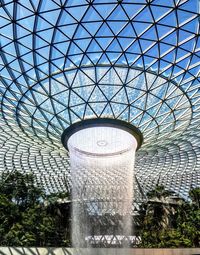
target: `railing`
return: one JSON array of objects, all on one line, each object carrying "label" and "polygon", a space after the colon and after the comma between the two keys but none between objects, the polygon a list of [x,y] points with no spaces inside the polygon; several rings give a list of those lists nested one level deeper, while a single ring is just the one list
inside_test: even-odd
[{"label": "railing", "polygon": [[39,248],[33,247],[29,248],[21,247],[0,247],[0,255],[92,255],[126,255],[200,255],[200,248],[195,248],[167,249],[144,249],[140,248],[130,249],[115,249],[109,248],[111,249],[97,248],[89,249],[85,249],[63,248]]}]

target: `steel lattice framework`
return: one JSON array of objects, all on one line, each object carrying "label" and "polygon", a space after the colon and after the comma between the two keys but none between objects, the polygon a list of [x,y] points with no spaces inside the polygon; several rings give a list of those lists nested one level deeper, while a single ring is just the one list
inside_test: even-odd
[{"label": "steel lattice framework", "polygon": [[31,171],[37,175],[39,181],[51,192],[64,189],[69,176],[68,158],[60,140],[63,130],[77,121],[90,118],[111,118],[124,120],[139,128],[144,136],[144,143],[137,155],[136,166],[136,175],[141,187],[147,190],[158,181],[186,197],[189,187],[200,185],[200,139],[199,135],[200,127],[200,27],[199,0],[126,0],[122,1],[108,0],[0,0],[0,97],[1,113],[0,117],[1,171],[10,170]]}]

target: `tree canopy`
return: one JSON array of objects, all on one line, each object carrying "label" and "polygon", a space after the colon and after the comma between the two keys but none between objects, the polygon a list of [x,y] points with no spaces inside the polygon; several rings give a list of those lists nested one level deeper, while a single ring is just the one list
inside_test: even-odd
[{"label": "tree canopy", "polygon": [[58,200],[64,197],[68,199],[69,193],[61,194],[46,195],[43,189],[35,185],[35,177],[31,174],[23,174],[17,171],[10,173],[3,173],[0,183],[0,245],[3,246],[67,246],[70,242],[70,204],[62,203],[58,203]]},{"label": "tree canopy", "polygon": [[[56,247],[61,246],[70,246],[70,226],[71,220],[70,209],[71,205],[69,192],[61,193],[46,194],[42,188],[35,184],[35,177],[31,174],[24,174],[18,171],[2,173],[0,184],[0,246],[52,246]],[[134,246],[148,248],[154,247],[156,248],[167,247],[200,247],[200,188],[191,188],[188,200],[181,199],[173,192],[165,189],[165,187],[157,184],[156,187],[147,193],[147,200],[141,203],[139,210],[134,218],[134,222],[136,222],[134,234],[138,236],[139,242]],[[99,228],[98,224],[95,228]]]},{"label": "tree canopy", "polygon": [[178,197],[174,192],[166,190],[164,187],[157,184],[155,188],[147,193],[147,201],[141,204],[140,209],[136,218],[139,223],[137,227],[138,231],[137,235],[140,237],[141,241],[139,244],[140,247],[156,248],[167,247],[199,247],[200,245],[200,188],[191,188],[188,201]]}]

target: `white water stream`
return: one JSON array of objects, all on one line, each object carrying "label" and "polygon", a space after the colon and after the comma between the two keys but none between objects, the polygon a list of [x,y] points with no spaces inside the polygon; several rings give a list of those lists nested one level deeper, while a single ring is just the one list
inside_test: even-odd
[{"label": "white water stream", "polygon": [[125,248],[129,246],[129,238],[132,234],[132,216],[131,216],[133,196],[133,184],[135,151],[137,147],[137,141],[132,135],[125,131],[118,128],[108,127],[93,127],[82,129],[71,136],[68,141],[68,145],[70,156],[72,187],[72,198],[73,202],[72,215],[72,239],[73,247],[78,248],[107,247],[121,247]]}]

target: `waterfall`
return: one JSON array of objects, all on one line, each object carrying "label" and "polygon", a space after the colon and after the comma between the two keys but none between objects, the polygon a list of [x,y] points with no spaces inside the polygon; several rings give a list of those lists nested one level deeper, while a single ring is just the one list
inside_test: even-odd
[{"label": "waterfall", "polygon": [[130,242],[129,238],[132,234],[132,217],[131,213],[132,209],[133,193],[133,184],[135,151],[137,146],[136,139],[129,133],[119,128],[107,127],[93,127],[80,130],[71,136],[68,141],[70,160],[72,184],[72,243],[74,248],[91,248],[96,247],[100,248],[119,247],[128,248]]}]

